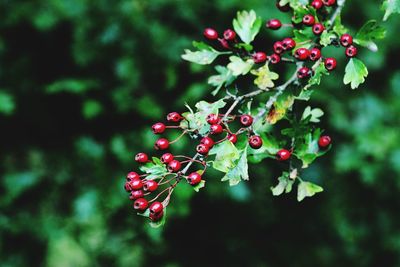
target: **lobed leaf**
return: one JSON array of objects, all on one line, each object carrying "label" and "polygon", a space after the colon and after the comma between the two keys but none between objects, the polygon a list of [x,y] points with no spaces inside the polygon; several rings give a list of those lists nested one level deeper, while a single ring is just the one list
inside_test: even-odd
[{"label": "lobed leaf", "polygon": [[385,12],[383,19],[383,21],[386,21],[389,17],[391,14],[396,13],[400,14],[400,0],[385,0],[382,5],[382,8]]},{"label": "lobed leaf", "polygon": [[323,191],[323,188],[318,185],[314,184],[310,182],[304,181],[300,181],[299,185],[298,186],[297,200],[300,202],[301,201],[306,197],[311,197],[315,195],[315,194]]},{"label": "lobed leaf", "polygon": [[351,84],[351,88],[354,89],[356,88],[365,81],[365,77],[367,77],[368,73],[368,71],[366,67],[362,61],[358,59],[354,58],[351,58],[346,66],[345,71],[345,75],[343,80],[344,84]]},{"label": "lobed leaf", "polygon": [[229,170],[226,174],[221,180],[222,181],[229,181],[229,185],[232,186],[236,185],[242,180],[249,180],[248,170],[247,151],[247,145],[243,150],[239,152],[240,156],[238,161],[237,161],[235,166]]},{"label": "lobed leaf", "polygon": [[248,73],[251,69],[254,64],[254,61],[251,59],[249,59],[245,61],[241,58],[237,56],[233,56],[229,57],[230,61],[231,61],[227,66],[234,76],[244,75]]},{"label": "lobed leaf", "polygon": [[252,74],[256,75],[258,77],[254,80],[254,84],[258,86],[259,89],[265,90],[269,88],[273,88],[274,84],[273,80],[277,80],[280,76],[278,74],[270,70],[267,62],[265,65],[261,67],[256,70],[252,70],[251,73]]},{"label": "lobed leaf", "polygon": [[261,27],[262,23],[262,19],[256,15],[255,11],[253,10],[248,11],[237,12],[237,16],[233,21],[233,25],[234,29],[244,43],[249,44],[253,41],[255,37],[258,33]]},{"label": "lobed leaf", "polygon": [[371,20],[367,22],[366,22],[360,30],[359,30],[354,39],[354,42],[371,50],[375,52],[378,50],[376,43],[373,41],[376,40],[382,39],[385,37],[386,33],[386,29],[378,24],[376,20]]}]

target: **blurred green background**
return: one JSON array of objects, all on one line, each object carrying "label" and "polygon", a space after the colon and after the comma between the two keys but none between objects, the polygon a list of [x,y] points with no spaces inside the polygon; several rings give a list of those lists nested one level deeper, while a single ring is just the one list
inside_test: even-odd
[{"label": "blurred green background", "polygon": [[[170,266],[400,266],[400,134],[400,56],[398,32],[400,21],[394,14],[385,25],[388,31],[387,38],[379,43],[379,53],[373,53],[362,49],[359,57],[366,62],[370,72],[367,82],[356,92],[341,83],[345,62],[342,53],[336,52],[340,62],[337,72],[325,79],[313,98],[311,105],[325,109],[323,125],[334,139],[334,146],[327,156],[320,159],[302,176],[323,186],[326,191],[299,204],[294,193],[277,199],[271,195],[269,187],[275,184],[283,166],[269,160],[251,167],[251,181],[232,188],[219,182],[220,175],[207,176],[207,187],[197,194],[184,184],[176,190],[171,202],[166,226],[161,229],[151,229],[143,218],[136,216],[123,189],[125,173],[138,167],[132,160],[137,151],[150,151],[155,139],[148,126],[161,119],[171,110],[184,111],[184,103],[193,104],[202,99],[210,99],[211,87],[206,84],[206,78],[214,69],[193,66],[179,59],[183,49],[190,47],[192,40],[201,40],[203,28],[211,26],[221,31],[231,26],[231,20],[239,9],[253,9],[265,19],[275,17],[289,22],[289,17],[273,8],[275,1],[237,0],[151,0],[130,0],[106,1],[68,0],[18,1],[0,0],[0,266]],[[342,21],[354,32],[369,18],[381,19],[380,1],[352,0],[345,8]],[[261,34],[271,39],[281,38],[283,33],[267,31],[264,27]],[[188,152],[184,141],[177,149]]]}]

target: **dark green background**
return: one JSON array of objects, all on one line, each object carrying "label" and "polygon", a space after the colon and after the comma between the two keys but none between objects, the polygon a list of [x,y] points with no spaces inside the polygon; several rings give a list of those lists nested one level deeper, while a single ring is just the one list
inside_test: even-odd
[{"label": "dark green background", "polygon": [[[294,193],[277,199],[271,195],[269,188],[284,167],[270,159],[251,167],[251,181],[232,188],[219,182],[221,173],[207,175],[207,188],[196,194],[184,184],[175,191],[168,213],[168,220],[164,229],[151,229],[143,218],[136,216],[123,189],[124,174],[137,166],[132,159],[137,151],[150,151],[155,138],[148,127],[173,110],[184,111],[184,103],[193,104],[202,99],[210,99],[211,88],[206,84],[206,78],[213,70],[192,65],[179,59],[183,49],[190,47],[191,40],[201,40],[202,29],[210,25],[221,31],[229,27],[237,9],[253,9],[264,18],[277,17],[289,22],[289,17],[273,8],[273,1],[229,0],[206,1],[202,0],[133,0],[105,1],[71,0],[13,1],[0,0],[0,266],[297,266],[400,266],[400,147],[400,119],[399,18],[392,16],[384,25],[388,29],[387,39],[378,42],[380,51],[376,54],[361,48],[359,56],[367,65],[370,72],[367,82],[356,92],[341,83],[346,60],[342,52],[337,52],[339,65],[334,74],[326,78],[313,96],[311,106],[324,108],[323,126],[333,138],[334,146],[327,156],[320,159],[302,176],[323,186],[326,191],[299,204]],[[344,9],[343,22],[354,32],[368,19],[381,19],[380,1],[353,0]],[[272,40],[284,37],[283,33],[267,31],[264,27],[260,33]],[[183,141],[177,149],[191,154],[193,148]]]}]

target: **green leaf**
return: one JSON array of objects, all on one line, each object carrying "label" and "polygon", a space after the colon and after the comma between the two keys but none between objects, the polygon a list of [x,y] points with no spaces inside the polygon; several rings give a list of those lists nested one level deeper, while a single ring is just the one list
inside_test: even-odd
[{"label": "green leaf", "polygon": [[188,49],[185,49],[185,54],[181,55],[182,59],[195,63],[202,65],[212,64],[211,63],[220,55],[225,54],[229,54],[232,52],[220,52],[216,50],[210,46],[202,42],[193,42],[193,46],[200,50],[194,51],[192,51]]},{"label": "green leaf", "polygon": [[50,94],[65,92],[76,94],[83,94],[90,90],[95,89],[98,87],[98,83],[92,80],[70,79],[63,79],[65,80],[60,80],[53,83],[47,86],[46,87],[46,92]]},{"label": "green leaf", "polygon": [[261,133],[260,135],[261,135],[263,142],[262,146],[258,149],[249,149],[248,152],[248,160],[252,163],[260,163],[263,159],[268,158],[275,158],[276,153],[281,149],[281,147],[275,137]]},{"label": "green leaf", "polygon": [[244,150],[240,151],[240,157],[235,166],[229,170],[226,174],[221,180],[222,181],[229,181],[229,185],[232,186],[236,185],[242,180],[249,180],[248,171],[247,150],[247,145]]},{"label": "green leaf", "polygon": [[247,11],[237,12],[237,16],[238,17],[233,20],[233,25],[234,29],[244,43],[249,44],[253,41],[255,37],[258,33],[261,27],[262,23],[262,19],[258,17],[257,19],[257,16],[254,10],[250,10],[252,11]]},{"label": "green leaf", "polygon": [[400,0],[385,0],[382,5],[382,8],[385,12],[384,16],[383,21],[386,21],[389,17],[391,14],[396,13],[400,14]]},{"label": "green leaf", "polygon": [[[318,17],[316,13],[315,9],[311,8],[312,9],[309,9],[305,6],[308,4],[308,0],[290,0],[289,2],[292,9],[293,9],[293,13],[292,20],[295,24],[301,23],[304,16],[304,15],[309,14],[313,15],[318,23]],[[282,0],[281,3],[283,2]]]},{"label": "green leaf", "polygon": [[386,29],[378,24],[376,20],[371,20],[367,22],[366,22],[360,30],[359,30],[354,39],[354,42],[371,50],[375,52],[379,49],[374,41],[375,40],[377,40],[385,38],[386,33]]},{"label": "green leaf", "polygon": [[281,176],[278,179],[279,183],[274,187],[272,187],[270,188],[274,196],[278,196],[284,193],[284,192],[287,193],[291,192],[293,184],[294,184],[294,180],[289,178],[289,173],[287,172],[283,172]]},{"label": "green leaf", "polygon": [[294,96],[289,93],[284,93],[279,96],[277,100],[274,104],[270,111],[269,111],[266,119],[268,123],[273,124],[284,118],[288,109],[291,108],[294,102]]},{"label": "green leaf", "polygon": [[268,63],[265,64],[265,65],[261,67],[256,70],[252,70],[251,73],[252,74],[256,75],[258,77],[254,80],[254,84],[258,86],[259,89],[265,90],[269,88],[273,88],[274,84],[273,80],[277,80],[280,76],[278,74],[274,72],[269,70]]},{"label": "green leaf", "polygon": [[293,53],[299,48],[305,48],[309,49],[312,45],[313,44],[312,41],[314,38],[315,37],[312,31],[311,27],[310,27],[300,30],[296,30],[298,29],[293,30],[294,38],[293,38],[296,43],[296,45],[292,52]]},{"label": "green leaf", "polygon": [[325,47],[326,46],[330,45],[334,39],[335,40],[337,38],[336,34],[331,31],[329,32],[324,30],[320,37],[320,44]]},{"label": "green leaf", "polygon": [[215,67],[216,71],[220,74],[211,76],[208,80],[208,84],[209,84],[216,87],[216,89],[211,94],[216,95],[223,86],[229,86],[235,79],[236,78],[232,73],[227,67],[221,66],[220,67],[219,65]]},{"label": "green leaf", "polygon": [[296,147],[294,155],[300,160],[301,160],[303,164],[302,168],[307,168],[315,159],[325,154],[329,149],[321,150],[323,151],[320,150],[318,145],[318,141],[321,135],[321,131],[320,129],[316,129],[313,133],[308,133],[303,136],[298,137],[296,141]]},{"label": "green leaf", "polygon": [[254,64],[254,61],[251,59],[249,59],[245,61],[240,58],[241,57],[236,56],[232,56],[229,58],[231,62],[227,66],[234,76],[244,75],[248,73],[251,69]]},{"label": "green leaf", "polygon": [[308,84],[308,86],[317,85],[319,85],[321,81],[322,76],[325,75],[329,75],[329,73],[325,67],[324,64],[319,64],[317,68],[314,71],[314,72],[313,76],[309,79]]},{"label": "green leaf", "polygon": [[152,162],[149,162],[139,167],[139,169],[143,172],[148,174],[149,175],[145,178],[150,180],[154,179],[159,178],[167,174],[168,174],[168,172],[165,166],[160,160],[159,158],[153,157],[152,160]]},{"label": "green leaf", "polygon": [[220,171],[227,173],[228,172],[236,166],[236,165],[235,161],[240,158],[240,154],[238,150],[229,140],[225,140],[225,141],[220,143],[216,145],[210,150],[209,155],[216,155],[214,160],[213,163],[213,168]]},{"label": "green leaf", "polygon": [[15,107],[15,102],[13,96],[4,91],[0,90],[0,113],[2,113],[6,115],[10,115],[14,113]]},{"label": "green leaf", "polygon": [[342,34],[348,33],[348,29],[342,24],[341,20],[341,16],[339,15],[338,15],[335,20],[334,22],[333,31],[339,36],[344,35]]},{"label": "green leaf", "polygon": [[309,121],[316,123],[320,122],[320,119],[318,119],[324,115],[324,113],[321,109],[317,108],[311,109],[311,107],[309,106],[307,106],[304,111],[302,116],[302,120],[306,119],[310,117]]},{"label": "green leaf", "polygon": [[297,200],[300,202],[301,201],[306,197],[311,197],[315,195],[315,194],[323,191],[323,188],[317,185],[310,182],[302,181],[300,181],[300,183],[298,186]]},{"label": "green leaf", "polygon": [[200,189],[205,187],[206,180],[205,182],[205,180],[201,180],[200,183],[195,186],[191,187],[195,190],[193,191],[199,192]]},{"label": "green leaf", "polygon": [[343,80],[344,84],[348,84],[351,83],[351,88],[354,89],[356,88],[365,81],[365,77],[367,77],[368,73],[368,71],[366,67],[362,61],[358,59],[354,58],[351,58],[348,63],[345,69],[345,75]]}]

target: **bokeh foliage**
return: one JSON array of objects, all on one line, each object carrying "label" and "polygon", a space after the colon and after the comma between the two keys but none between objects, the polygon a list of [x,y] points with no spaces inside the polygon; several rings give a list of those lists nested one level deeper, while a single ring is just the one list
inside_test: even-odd
[{"label": "bokeh foliage", "polygon": [[[269,189],[281,171],[281,166],[272,160],[251,166],[251,181],[231,188],[219,182],[220,173],[208,174],[206,188],[196,195],[186,184],[178,187],[172,201],[164,229],[152,229],[134,214],[122,186],[125,173],[137,167],[133,162],[134,152],[150,150],[155,139],[148,127],[171,110],[184,111],[184,103],[193,104],[202,99],[212,100],[206,79],[214,70],[188,64],[180,59],[183,49],[190,47],[191,40],[200,40],[202,29],[210,25],[221,31],[229,27],[237,10],[252,8],[265,19],[275,17],[289,21],[288,17],[273,8],[274,1],[236,0],[201,1],[155,0],[84,1],[80,0],[4,1],[0,3],[0,124],[1,130],[0,149],[0,266],[343,266],[400,266],[400,201],[398,195],[400,188],[400,137],[399,133],[400,119],[399,18],[392,16],[384,25],[388,31],[387,38],[379,43],[379,51],[375,53],[362,49],[360,56],[369,68],[370,74],[365,84],[356,92],[338,82],[344,71],[344,56],[335,51],[331,53],[339,58],[338,71],[325,79],[312,100],[311,106],[323,108],[326,114],[322,119],[324,126],[333,137],[334,147],[324,159],[319,160],[306,172],[307,178],[324,186],[324,193],[299,205],[293,196],[274,198]],[[385,13],[379,9],[380,1],[355,0],[347,2],[342,21],[355,32],[367,19],[381,19]],[[283,37],[285,32],[271,32],[263,28],[261,32],[272,40]],[[178,150],[187,151],[189,142],[180,142]]]}]

